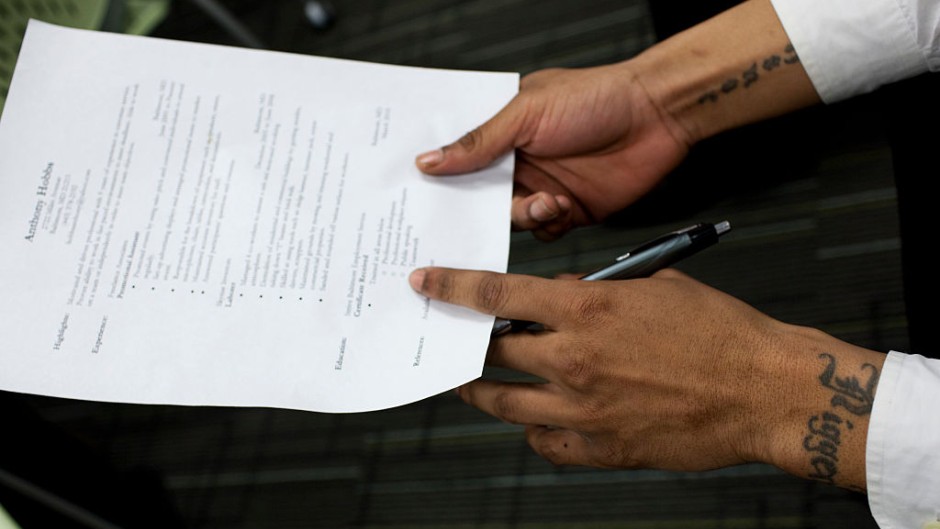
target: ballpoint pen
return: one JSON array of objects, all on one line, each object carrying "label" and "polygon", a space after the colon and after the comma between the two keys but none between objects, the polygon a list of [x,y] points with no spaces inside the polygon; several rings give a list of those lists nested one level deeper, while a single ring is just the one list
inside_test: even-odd
[{"label": "ballpoint pen", "polygon": [[[723,221],[716,224],[704,223],[697,224],[669,233],[647,242],[616,258],[611,264],[582,276],[580,280],[590,281],[628,279],[646,277],[718,242],[720,236],[731,230],[729,221]],[[492,336],[525,329],[533,325],[533,322],[517,320],[497,319],[493,327]]]}]

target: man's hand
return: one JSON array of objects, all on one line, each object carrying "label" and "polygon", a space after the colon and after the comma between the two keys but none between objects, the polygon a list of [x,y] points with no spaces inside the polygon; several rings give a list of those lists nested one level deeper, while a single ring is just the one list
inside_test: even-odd
[{"label": "man's hand", "polygon": [[748,0],[717,16],[652,47],[628,61],[606,66],[575,70],[545,70],[523,77],[518,95],[493,118],[450,145],[424,153],[417,158],[418,168],[431,175],[448,175],[477,170],[515,149],[517,160],[512,218],[515,229],[531,230],[540,239],[552,240],[574,227],[597,222],[631,204],[659,183],[686,155],[691,145],[720,132],[818,103],[818,97],[769,0]]},{"label": "man's hand", "polygon": [[[849,487],[864,487],[864,452],[870,405],[884,355],[852,346],[815,330],[784,324],[729,296],[670,269],[646,279],[602,282],[562,281],[525,276],[435,268],[415,270],[410,279],[413,288],[426,296],[498,316],[542,323],[546,331],[509,334],[492,340],[486,362],[539,376],[545,383],[509,383],[480,379],[458,388],[460,396],[467,402],[507,422],[526,425],[527,439],[536,452],[554,463],[603,467],[703,470],[756,461],[770,463],[798,475]],[[854,394],[846,395],[843,387],[853,387]]]},{"label": "man's hand", "polygon": [[512,218],[515,229],[530,230],[541,239],[552,240],[574,227],[594,223],[625,207],[647,192],[684,158],[690,145],[681,128],[657,109],[626,63],[579,70],[544,70],[522,78],[519,94],[496,116],[454,143],[419,156],[417,162],[420,169],[434,175],[458,174],[480,169],[513,150],[517,150]]}]

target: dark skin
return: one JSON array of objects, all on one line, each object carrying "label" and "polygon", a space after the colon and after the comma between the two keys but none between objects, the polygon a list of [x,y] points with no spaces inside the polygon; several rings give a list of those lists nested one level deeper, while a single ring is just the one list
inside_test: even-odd
[{"label": "dark skin", "polygon": [[[818,103],[819,99],[796,56],[768,0],[752,0],[653,47],[636,58],[618,64],[578,70],[548,69],[523,77],[518,95],[491,119],[453,143],[417,156],[419,169],[430,175],[449,175],[478,170],[515,149],[516,165],[512,220],[515,229],[531,230],[536,237],[546,240],[557,238],[571,229],[599,221],[628,206],[653,188],[687,155],[690,146],[721,131]],[[734,90],[722,91],[731,80],[735,85]],[[716,92],[715,101],[706,96]]]},{"label": "dark skin", "polygon": [[[517,229],[530,230],[539,238],[550,241],[573,227],[595,223],[643,195],[658,183],[662,175],[675,167],[687,155],[688,143],[678,136],[678,125],[668,125],[656,112],[644,90],[622,64],[576,71],[556,69],[538,72],[523,78],[519,95],[500,114],[443,150],[444,159],[433,167],[425,164],[421,168],[435,173],[472,171],[486,166],[511,148],[517,148],[514,191],[513,224]],[[610,176],[602,179],[581,177],[601,174]]]},{"label": "dark skin", "polygon": [[[547,330],[502,336],[491,341],[488,363],[537,375],[547,383],[531,384],[478,380],[459,387],[460,398],[503,421],[526,425],[526,436],[535,451],[554,463],[603,467],[702,470],[758,461],[772,464],[796,475],[858,490],[865,489],[865,447],[870,408],[844,406],[873,399],[885,355],[848,344],[816,330],[782,323],[721,292],[670,269],[644,279],[601,284],[438,268],[417,269],[410,278],[413,288],[425,296],[501,317],[541,322]],[[418,168],[431,175],[446,175],[478,170],[515,149],[517,163],[512,214],[513,226],[550,241],[575,227],[596,222],[629,205],[658,184],[700,140],[729,129],[818,103],[819,99],[768,0],[750,0],[625,62],[594,69],[540,71],[523,79],[518,96],[491,119],[456,142],[417,156]]]},{"label": "dark skin", "polygon": [[843,407],[825,374],[835,364],[843,380],[863,380],[871,398],[885,354],[856,347],[812,329],[784,324],[727,295],[674,270],[665,270],[648,279],[606,282],[582,282],[429,267],[412,273],[411,286],[426,296],[501,317],[541,322],[547,330],[506,335],[491,341],[487,363],[536,375],[547,383],[511,383],[479,379],[458,388],[461,399],[506,422],[526,425],[526,437],[535,451],[554,463],[616,468],[655,468],[677,470],[704,470],[751,462],[766,462],[807,478],[818,473],[814,441],[803,447],[811,418],[824,413],[840,413],[854,422],[841,433],[837,469],[825,481],[852,488],[864,488],[865,433],[870,412],[853,413]]}]

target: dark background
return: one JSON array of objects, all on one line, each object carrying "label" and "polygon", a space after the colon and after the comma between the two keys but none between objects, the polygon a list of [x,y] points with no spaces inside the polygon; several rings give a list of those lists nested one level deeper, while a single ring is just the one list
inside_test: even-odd
[{"label": "dark background", "polygon": [[[534,455],[524,442],[521,428],[496,422],[446,394],[396,409],[364,414],[332,415],[282,410],[144,406],[62,400],[0,392],[0,502],[25,527],[113,527],[268,528],[334,527],[431,528],[707,528],[874,527],[864,496],[796,478],[767,466],[753,465],[697,474],[554,467]],[[848,341],[881,351],[910,348],[903,288],[894,142],[908,127],[893,120],[895,96],[891,89],[846,103],[817,108],[707,141],[648,199],[604,225],[580,230],[551,245],[538,242],[526,234],[513,234],[510,271],[542,275],[589,270],[652,236],[695,222],[729,220],[735,229],[718,246],[682,263],[679,268],[785,321],[817,327]],[[222,3],[269,49],[408,65],[527,72],[546,67],[582,67],[627,59],[665,36],[730,4],[655,0],[503,0],[351,0],[335,2],[335,24],[326,31],[309,25],[299,1],[234,0]],[[235,45],[242,44],[191,1],[176,1],[154,36]]]}]

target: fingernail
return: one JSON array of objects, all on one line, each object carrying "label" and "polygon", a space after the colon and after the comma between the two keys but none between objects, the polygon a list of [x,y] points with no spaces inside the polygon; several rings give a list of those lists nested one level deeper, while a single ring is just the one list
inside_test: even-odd
[{"label": "fingernail", "polygon": [[409,276],[409,285],[416,291],[421,293],[422,289],[426,275],[426,271],[423,269],[417,269],[412,272]]},{"label": "fingernail", "polygon": [[544,198],[541,197],[531,204],[529,209],[529,213],[532,218],[537,221],[542,222],[554,219],[558,214],[558,212],[549,208]]},{"label": "fingernail", "polygon": [[416,160],[419,165],[423,167],[432,167],[443,161],[444,154],[442,149],[438,149],[426,152],[417,156]]}]

